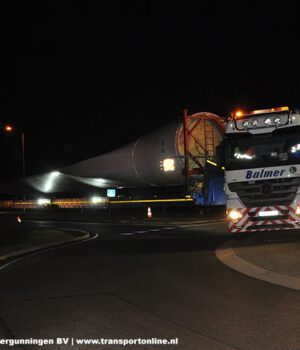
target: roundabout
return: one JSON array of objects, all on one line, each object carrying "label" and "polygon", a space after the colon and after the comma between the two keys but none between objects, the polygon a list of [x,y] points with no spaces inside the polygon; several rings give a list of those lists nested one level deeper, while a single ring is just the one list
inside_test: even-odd
[{"label": "roundabout", "polygon": [[291,288],[296,290],[300,290],[300,234],[298,230],[292,230],[290,231],[261,232],[238,236],[226,241],[216,249],[216,256],[221,262],[232,269],[254,278],[285,287]]}]

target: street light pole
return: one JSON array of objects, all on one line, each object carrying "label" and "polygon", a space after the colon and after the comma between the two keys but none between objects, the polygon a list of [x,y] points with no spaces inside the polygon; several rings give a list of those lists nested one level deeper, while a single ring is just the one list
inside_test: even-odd
[{"label": "street light pole", "polygon": [[[26,175],[25,155],[25,135],[23,130],[21,129],[19,129],[20,133],[21,133],[21,137],[22,155],[22,176],[25,177]],[[17,129],[15,129],[14,126],[10,125],[5,125],[4,127],[4,131],[8,133],[12,133],[16,130],[19,130]]]},{"label": "street light pole", "polygon": [[[25,135],[23,130],[21,129],[19,129],[19,130],[21,134],[21,138],[22,154],[22,177],[25,178],[26,176],[25,156]],[[14,126],[10,125],[6,125],[5,127],[4,125],[4,131],[8,133],[13,133],[15,129]],[[26,196],[24,192],[23,198],[24,202],[26,200]],[[24,213],[26,210],[25,206],[23,209]]]}]

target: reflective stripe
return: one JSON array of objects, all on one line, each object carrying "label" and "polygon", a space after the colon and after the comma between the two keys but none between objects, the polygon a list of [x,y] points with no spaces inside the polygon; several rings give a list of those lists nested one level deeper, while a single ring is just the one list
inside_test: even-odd
[{"label": "reflective stripe", "polygon": [[[242,217],[237,223],[229,222],[229,232],[246,232],[263,231],[278,230],[294,228],[300,228],[295,222],[300,222],[300,217],[296,215],[296,206],[283,206],[276,205],[274,206],[254,207],[250,208],[230,208],[229,210],[235,209],[240,211]],[[278,217],[278,219],[266,219],[261,220],[251,221],[249,214],[251,212],[251,218],[263,218],[259,216],[259,212],[271,211],[276,210],[280,212],[283,210],[287,211],[286,217],[285,219]],[[291,225],[294,227],[274,227],[274,225]],[[270,226],[261,228],[260,226]],[[251,225],[251,229],[246,229],[250,227]]]}]

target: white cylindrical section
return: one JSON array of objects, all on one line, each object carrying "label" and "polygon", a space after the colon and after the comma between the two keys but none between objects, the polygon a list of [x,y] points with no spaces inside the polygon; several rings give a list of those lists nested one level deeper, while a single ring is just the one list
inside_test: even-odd
[{"label": "white cylindrical section", "polygon": [[[179,154],[177,138],[182,124],[177,121],[151,133],[143,136],[135,142],[116,150],[97,157],[92,158],[61,169],[62,173],[74,176],[94,178],[99,178],[108,179],[125,186],[160,186],[169,185],[169,186],[182,184],[184,179],[183,173],[184,161]],[[166,158],[174,158],[175,170],[171,172],[163,172],[161,169],[161,161]]]},{"label": "white cylindrical section", "polygon": [[[105,181],[109,180],[112,183],[120,184],[120,186],[167,186],[182,185],[185,179],[184,172],[184,139],[183,126],[181,122],[177,121],[146,135],[142,136],[135,142],[114,151],[75,164],[61,169],[62,173],[77,177],[98,179],[105,186]],[[201,172],[204,167],[207,157],[214,157],[216,147],[222,139],[223,135],[223,130],[221,120],[222,119],[213,114],[204,112],[189,117],[187,125],[188,127],[188,140],[189,170]],[[164,159],[171,159],[174,164],[174,170],[166,172],[162,170],[161,164]]]}]

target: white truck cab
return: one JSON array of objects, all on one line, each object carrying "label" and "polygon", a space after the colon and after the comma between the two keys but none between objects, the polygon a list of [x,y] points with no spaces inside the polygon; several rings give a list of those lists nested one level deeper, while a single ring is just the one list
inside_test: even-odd
[{"label": "white truck cab", "polygon": [[224,168],[225,176],[225,191],[227,199],[227,214],[229,222],[229,231],[233,233],[257,231],[291,229],[300,228],[300,112],[291,112],[287,106],[269,109],[252,111],[247,113],[237,112],[229,119],[226,129],[224,139],[219,147],[218,153],[221,164]]}]

